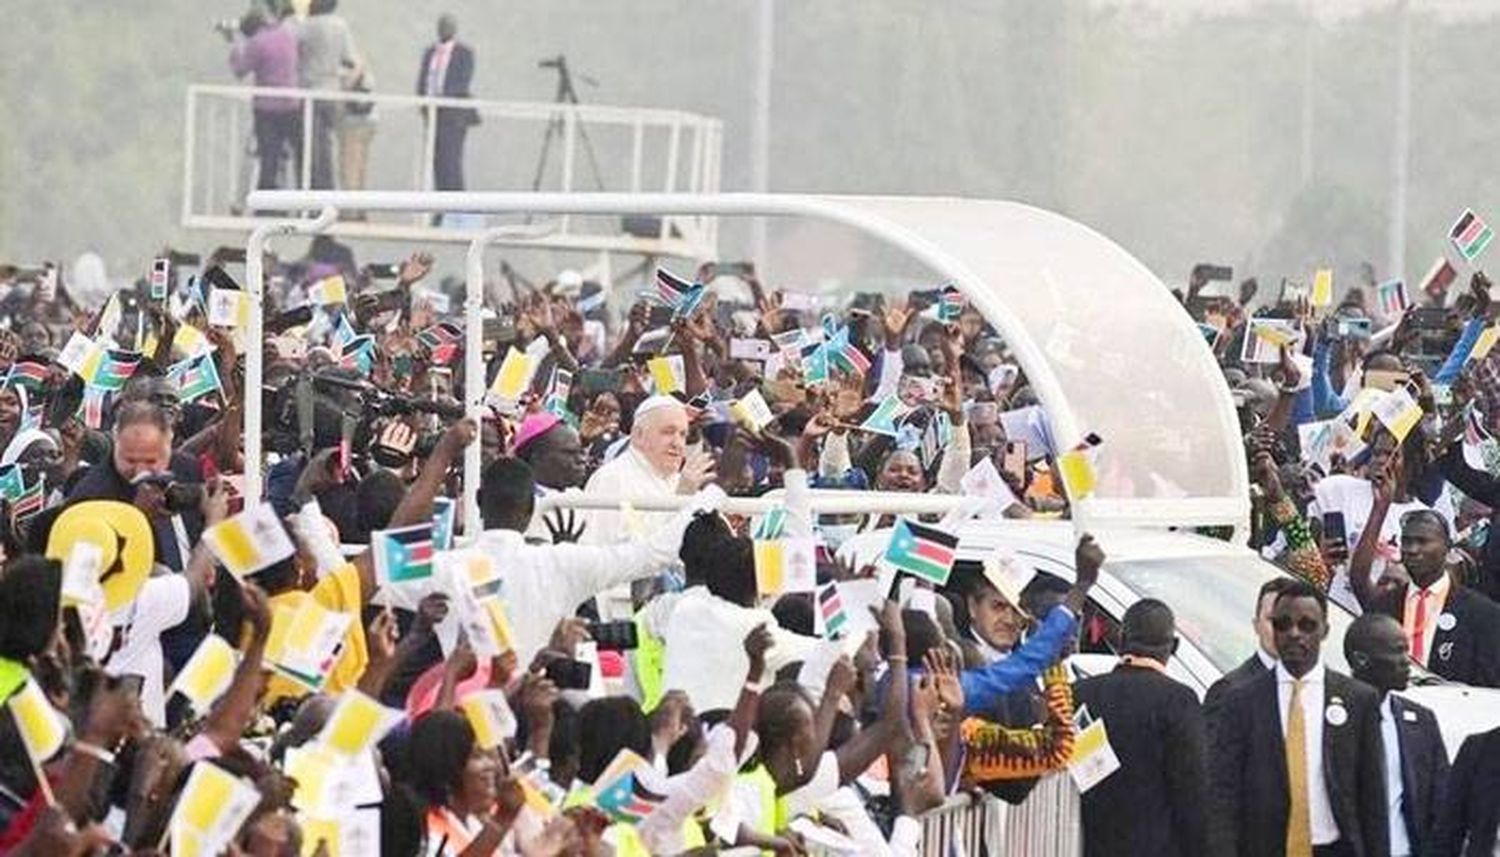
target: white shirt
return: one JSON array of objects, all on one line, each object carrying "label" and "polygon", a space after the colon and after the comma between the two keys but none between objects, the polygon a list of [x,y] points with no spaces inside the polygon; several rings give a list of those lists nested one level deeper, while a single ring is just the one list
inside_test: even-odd
[{"label": "white shirt", "polygon": [[1262,648],[1257,647],[1256,652],[1257,657],[1263,666],[1268,670],[1274,670],[1278,664],[1278,660],[1275,656],[1268,653]]},{"label": "white shirt", "polygon": [[[1313,845],[1326,845],[1337,841],[1341,836],[1332,812],[1323,765],[1323,747],[1325,684],[1326,667],[1319,661],[1302,679],[1300,702],[1303,712],[1311,841]],[[1293,678],[1279,662],[1276,667],[1279,711],[1284,738],[1286,734]]]},{"label": "white shirt", "polygon": [[733,708],[746,679],[749,663],[742,641],[756,625],[766,624],[773,637],[773,645],[766,655],[765,676],[773,676],[786,665],[803,660],[815,649],[821,638],[803,636],[782,629],[770,610],[743,607],[713,595],[705,586],[693,586],[681,593],[663,624],[665,651],[662,688],[686,692],[695,710],[702,712],[720,708]]},{"label": "white shirt", "polygon": [[654,854],[676,854],[686,849],[682,834],[683,825],[697,810],[715,800],[730,796],[740,767],[752,757],[758,747],[758,736],[752,731],[748,734],[744,752],[737,758],[734,752],[735,732],[728,724],[719,724],[712,728],[706,737],[704,755],[688,770],[673,777],[664,777],[661,783],[647,783],[648,787],[667,798],[637,828],[644,844]]},{"label": "white shirt", "polygon": [[[1419,662],[1425,667],[1429,663],[1435,634],[1441,630],[1438,623],[1448,599],[1451,586],[1451,577],[1445,573],[1424,590],[1413,583],[1407,586],[1402,620],[1403,628],[1409,642],[1414,641],[1420,611],[1423,630],[1422,645]],[[1425,590],[1428,594],[1424,604],[1421,595]]]},{"label": "white shirt", "polygon": [[121,642],[103,662],[104,671],[111,676],[133,675],[142,677],[141,694],[142,711],[156,728],[165,728],[165,665],[160,634],[186,621],[191,601],[191,589],[188,579],[181,574],[170,573],[148,578],[133,602],[115,613],[111,619]]},{"label": "white shirt", "polygon": [[598,546],[568,544],[528,545],[520,532],[496,530],[483,532],[474,546],[494,558],[504,582],[504,593],[520,659],[524,664],[547,644],[558,621],[573,614],[581,603],[613,587],[655,575],[664,566],[674,561],[679,551],[684,530],[698,510],[717,507],[724,495],[718,488],[702,492],[687,508],[666,518],[665,524],[645,540]]},{"label": "white shirt", "polygon": [[1395,714],[1391,697],[1389,693],[1380,705],[1381,729],[1385,755],[1386,787],[1388,803],[1388,821],[1390,833],[1390,857],[1410,857],[1411,846],[1401,808],[1404,794],[1399,736],[1399,721]]}]

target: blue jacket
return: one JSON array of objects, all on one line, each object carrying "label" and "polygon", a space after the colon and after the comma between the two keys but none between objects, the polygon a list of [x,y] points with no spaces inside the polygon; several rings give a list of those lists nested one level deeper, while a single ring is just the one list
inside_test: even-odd
[{"label": "blue jacket", "polygon": [[1003,696],[1031,683],[1051,664],[1055,662],[1077,633],[1078,623],[1072,612],[1064,606],[1058,606],[1048,613],[1035,633],[1006,657],[986,666],[962,671],[960,677],[965,700],[966,713],[982,715],[995,707]]}]

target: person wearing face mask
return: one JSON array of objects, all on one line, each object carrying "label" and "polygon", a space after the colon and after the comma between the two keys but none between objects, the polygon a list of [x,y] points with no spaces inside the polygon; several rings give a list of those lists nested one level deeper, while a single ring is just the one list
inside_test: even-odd
[{"label": "person wearing face mask", "polygon": [[1452,541],[1445,519],[1429,511],[1410,512],[1401,518],[1401,563],[1409,581],[1394,581],[1385,576],[1378,584],[1371,582],[1371,569],[1377,547],[1372,534],[1379,532],[1392,504],[1391,491],[1382,484],[1377,487],[1370,525],[1356,548],[1350,562],[1350,575],[1356,596],[1365,612],[1385,614],[1400,622],[1407,636],[1409,657],[1450,681],[1500,688],[1500,606],[1458,582],[1447,573],[1447,560]]},{"label": "person wearing face mask", "polygon": [[1381,695],[1380,709],[1390,836],[1390,854],[1394,857],[1428,853],[1449,770],[1446,749],[1434,714],[1429,709],[1395,694],[1406,689],[1410,672],[1406,640],[1400,624],[1386,615],[1367,614],[1354,621],[1345,636],[1344,649],[1354,677],[1375,688]]}]

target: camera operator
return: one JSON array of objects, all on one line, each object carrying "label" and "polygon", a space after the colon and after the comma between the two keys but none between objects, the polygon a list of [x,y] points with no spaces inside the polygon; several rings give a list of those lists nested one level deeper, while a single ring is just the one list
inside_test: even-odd
[{"label": "camera operator", "polygon": [[[91,499],[116,500],[131,503],[145,511],[153,531],[157,561],[177,572],[185,567],[184,557],[202,534],[203,518],[199,508],[202,491],[201,471],[193,458],[173,452],[174,432],[170,413],[152,400],[144,399],[122,399],[110,434],[111,454],[89,469],[67,497],[68,503]],[[179,543],[178,525],[185,542]]]},{"label": "camera operator", "polygon": [[[239,25],[239,37],[234,37],[230,55],[230,66],[237,79],[252,75],[254,86],[295,88],[299,86],[298,37],[289,16],[290,9],[284,6],[281,16],[274,21],[260,8],[253,8],[243,16]],[[296,161],[302,138],[301,105],[298,98],[256,95],[253,99],[253,125],[259,161],[258,189],[277,188],[284,151],[290,149]]]}]

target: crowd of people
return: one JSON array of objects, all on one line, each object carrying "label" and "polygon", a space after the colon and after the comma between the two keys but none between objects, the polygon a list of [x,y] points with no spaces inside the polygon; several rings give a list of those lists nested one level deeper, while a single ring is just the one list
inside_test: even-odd
[{"label": "crowd of people", "polygon": [[[1500,738],[1474,736],[1450,765],[1433,713],[1399,696],[1414,673],[1500,687],[1500,550],[1483,539],[1500,477],[1490,283],[1478,273],[1452,308],[1438,289],[1419,307],[1388,300],[1384,283],[1348,288],[1341,304],[1293,285],[1253,312],[1253,281],[1236,298],[1204,296],[1213,266],[1195,268],[1182,302],[1218,355],[1240,413],[1256,488],[1252,546],[1289,573],[1266,584],[1252,616],[1260,649],[1200,700],[1166,673],[1178,640],[1172,606],[1147,597],[1110,622],[1087,599],[1109,547],[1082,536],[1068,581],[1003,552],[978,563],[956,558],[951,533],[962,519],[1064,518],[1093,452],[1057,447],[1022,366],[955,287],[834,297],[763,287],[752,264],[703,264],[690,277],[659,269],[640,292],[567,272],[533,285],[508,269],[510,301],[485,311],[483,418],[465,407],[461,282],[431,283],[431,256],[360,268],[348,248],[319,237],[302,259],[267,259],[266,341],[247,342],[234,253],[168,254],[99,309],[78,306],[56,269],[0,269],[0,494],[3,498],[0,682],[11,716],[0,721],[0,852],[484,855],[493,854],[922,853],[922,814],[969,790],[1020,803],[1041,778],[1069,768],[1080,789],[1086,854],[1476,855],[1494,850]],[[727,496],[760,496],[799,480],[820,488],[965,495],[948,516],[819,515],[788,501],[750,519],[720,512]],[[243,502],[245,396],[260,395],[265,417],[264,503]],[[1362,613],[1341,641],[1353,676],[1327,669],[1321,651],[1334,609]],[[474,444],[483,458],[477,521],[464,520],[457,468]],[[1114,671],[1081,679],[1067,664],[1074,650],[1118,655]],[[574,492],[610,500],[608,510],[539,512]],[[681,496],[679,512],[639,511],[615,499]],[[243,390],[246,349],[264,354],[263,390]],[[874,537],[882,562],[853,561],[844,544]]]}]

